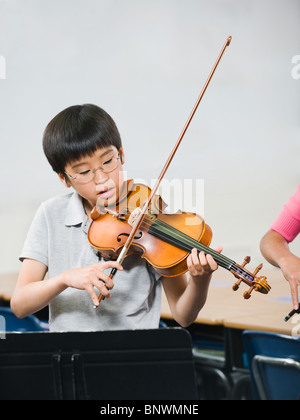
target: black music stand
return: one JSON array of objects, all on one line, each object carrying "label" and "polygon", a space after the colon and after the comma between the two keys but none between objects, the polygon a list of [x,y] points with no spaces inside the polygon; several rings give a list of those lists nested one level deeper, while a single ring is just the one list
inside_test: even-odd
[{"label": "black music stand", "polygon": [[197,398],[194,364],[189,333],[185,330],[177,328],[166,329],[125,331],[113,331],[81,333],[7,333],[6,338],[0,340],[0,400],[17,399],[28,400],[51,399],[88,399],[101,401],[106,400],[193,400]]}]

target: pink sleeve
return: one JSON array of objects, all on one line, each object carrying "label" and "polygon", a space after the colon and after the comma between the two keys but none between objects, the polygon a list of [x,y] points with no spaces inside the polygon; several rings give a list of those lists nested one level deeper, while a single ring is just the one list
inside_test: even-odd
[{"label": "pink sleeve", "polygon": [[292,242],[295,238],[300,232],[300,183],[296,192],[289,200],[284,206],[283,209],[274,222],[270,228],[270,229],[275,231],[282,235],[286,240],[288,242]]}]

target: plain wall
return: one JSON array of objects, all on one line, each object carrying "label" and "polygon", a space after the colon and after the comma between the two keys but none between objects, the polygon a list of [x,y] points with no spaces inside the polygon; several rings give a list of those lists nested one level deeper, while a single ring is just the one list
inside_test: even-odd
[{"label": "plain wall", "polygon": [[[232,42],[226,52],[173,161],[166,175],[165,185],[178,186],[178,193],[170,192],[168,199],[175,195],[182,210],[202,212],[214,233],[212,246],[223,245],[225,255],[241,263],[245,255],[251,255],[255,267],[263,260],[259,250],[259,241],[299,183],[300,129],[299,123],[300,85],[294,57],[300,54],[300,0],[4,0],[0,0],[0,51],[2,70],[0,81],[0,132],[1,150],[0,181],[1,200],[0,205],[0,273],[18,271],[20,264],[18,259],[29,225],[40,202],[57,194],[68,192],[60,182],[43,155],[41,141],[44,127],[59,111],[73,104],[94,103],[104,108],[115,120],[122,136],[126,157],[125,169],[129,178],[142,179],[150,185],[159,174],[177,138],[227,37],[232,35]],[[300,255],[299,239],[291,247]],[[185,194],[182,187],[185,183],[192,188]]]}]

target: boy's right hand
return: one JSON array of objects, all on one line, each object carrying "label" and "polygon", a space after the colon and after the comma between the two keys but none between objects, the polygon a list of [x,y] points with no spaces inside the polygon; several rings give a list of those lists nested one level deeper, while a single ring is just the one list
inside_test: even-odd
[{"label": "boy's right hand", "polygon": [[85,267],[72,269],[67,271],[63,274],[64,282],[67,287],[72,287],[81,290],[86,290],[90,295],[95,306],[99,305],[98,297],[94,288],[95,286],[106,299],[111,297],[109,290],[113,288],[114,284],[111,278],[103,271],[110,268],[115,268],[119,270],[123,270],[123,267],[118,262],[114,261],[106,261],[93,264]]}]

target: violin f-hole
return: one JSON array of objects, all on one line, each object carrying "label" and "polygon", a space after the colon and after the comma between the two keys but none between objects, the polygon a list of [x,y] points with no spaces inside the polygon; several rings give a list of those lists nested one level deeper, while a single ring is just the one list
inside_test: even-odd
[{"label": "violin f-hole", "polygon": [[[129,237],[129,234],[127,233],[122,233],[118,235],[117,240],[119,242],[123,241],[122,240],[121,236],[122,238],[122,236]],[[143,235],[142,231],[140,231],[138,236],[135,236],[134,239],[137,240],[141,239]]]}]

